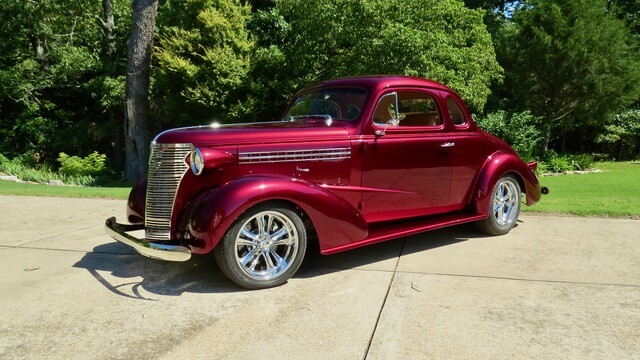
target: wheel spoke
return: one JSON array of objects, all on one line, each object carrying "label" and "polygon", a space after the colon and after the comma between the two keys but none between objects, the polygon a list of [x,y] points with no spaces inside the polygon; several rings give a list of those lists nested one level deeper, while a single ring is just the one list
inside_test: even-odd
[{"label": "wheel spoke", "polygon": [[268,220],[266,225],[265,232],[266,235],[270,235],[271,233],[271,229],[273,225],[274,217],[272,216],[268,216]]},{"label": "wheel spoke", "polygon": [[271,240],[273,241],[277,241],[281,239],[284,236],[288,234],[288,230],[283,226],[282,228],[277,231],[272,235],[271,236]]},{"label": "wheel spoke", "polygon": [[258,242],[259,240],[259,236],[249,231],[248,229],[244,228],[241,231],[241,232],[240,236],[244,236],[245,238],[246,239],[251,240],[255,242]]},{"label": "wheel spoke", "polygon": [[271,251],[269,250],[262,254],[265,259],[265,263],[267,268],[267,270],[271,270],[275,268],[276,266],[273,261],[273,260],[270,255],[271,253]]},{"label": "wheel spoke", "polygon": [[237,246],[242,246],[253,247],[251,248],[258,246],[258,244],[254,241],[252,240],[239,237],[238,236],[236,243]]},{"label": "wheel spoke", "polygon": [[511,218],[513,206],[512,204],[509,204],[507,207],[506,213],[505,220],[510,222],[511,220]]},{"label": "wheel spoke", "polygon": [[256,218],[257,226],[259,234],[258,236],[262,239],[265,235],[265,223],[264,219],[266,215],[262,215],[264,216],[259,216]]},{"label": "wheel spoke", "polygon": [[245,268],[250,261],[254,261],[258,258],[259,254],[257,248],[252,248],[249,252],[240,259],[240,262]]},{"label": "wheel spoke", "polygon": [[276,262],[276,266],[279,267],[286,267],[286,260],[274,251],[272,249],[270,252],[271,254],[274,258]]}]

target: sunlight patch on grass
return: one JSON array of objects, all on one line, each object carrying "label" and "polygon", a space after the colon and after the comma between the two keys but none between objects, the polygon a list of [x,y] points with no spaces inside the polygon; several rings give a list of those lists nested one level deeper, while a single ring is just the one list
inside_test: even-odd
[{"label": "sunlight patch on grass", "polygon": [[40,184],[18,183],[7,181],[0,181],[0,194],[5,195],[39,196],[52,197],[81,198],[93,198],[116,199],[127,199],[132,186],[116,187],[95,187],[73,186],[53,186]]},{"label": "sunlight patch on grass", "polygon": [[632,217],[640,217],[640,165],[628,162],[604,162],[594,164],[595,168],[602,170],[601,173],[578,174],[543,177],[539,179],[541,184],[550,188],[550,194],[542,197],[540,202],[531,207],[524,207],[523,211],[530,213],[561,213],[585,216]]}]

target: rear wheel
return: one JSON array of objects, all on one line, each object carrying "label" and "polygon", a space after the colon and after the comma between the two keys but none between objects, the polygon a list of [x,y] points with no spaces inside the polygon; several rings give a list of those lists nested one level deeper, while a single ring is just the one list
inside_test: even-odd
[{"label": "rear wheel", "polygon": [[255,289],[266,288],[280,285],[286,282],[298,269],[305,254],[307,241],[305,228],[299,215],[290,207],[280,204],[264,204],[251,209],[241,216],[225,235],[221,242],[214,250],[214,255],[219,266],[225,275],[237,284],[246,288]]},{"label": "rear wheel", "polygon": [[517,180],[511,175],[506,175],[499,180],[494,186],[489,204],[489,216],[484,220],[478,223],[481,230],[486,233],[492,235],[502,235],[507,233],[515,226],[520,211],[521,201],[521,191]]}]

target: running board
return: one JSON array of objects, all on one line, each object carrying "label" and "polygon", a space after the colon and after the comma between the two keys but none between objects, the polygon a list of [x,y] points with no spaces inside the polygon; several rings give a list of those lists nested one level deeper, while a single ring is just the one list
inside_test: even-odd
[{"label": "running board", "polygon": [[379,226],[372,226],[369,231],[369,236],[361,241],[320,251],[324,255],[328,255],[357,248],[372,244],[433,230],[456,225],[482,220],[486,218],[486,215],[456,213],[442,216],[426,218],[398,223]]}]

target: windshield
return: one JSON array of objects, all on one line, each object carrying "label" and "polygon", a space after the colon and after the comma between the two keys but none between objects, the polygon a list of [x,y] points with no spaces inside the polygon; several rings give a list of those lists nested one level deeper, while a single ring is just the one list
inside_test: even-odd
[{"label": "windshield", "polygon": [[294,120],[300,118],[317,116],[345,120],[354,120],[359,117],[365,103],[367,96],[367,91],[361,88],[353,88],[344,87],[340,88],[327,88],[315,89],[305,93],[297,97],[284,118],[284,120]]}]

